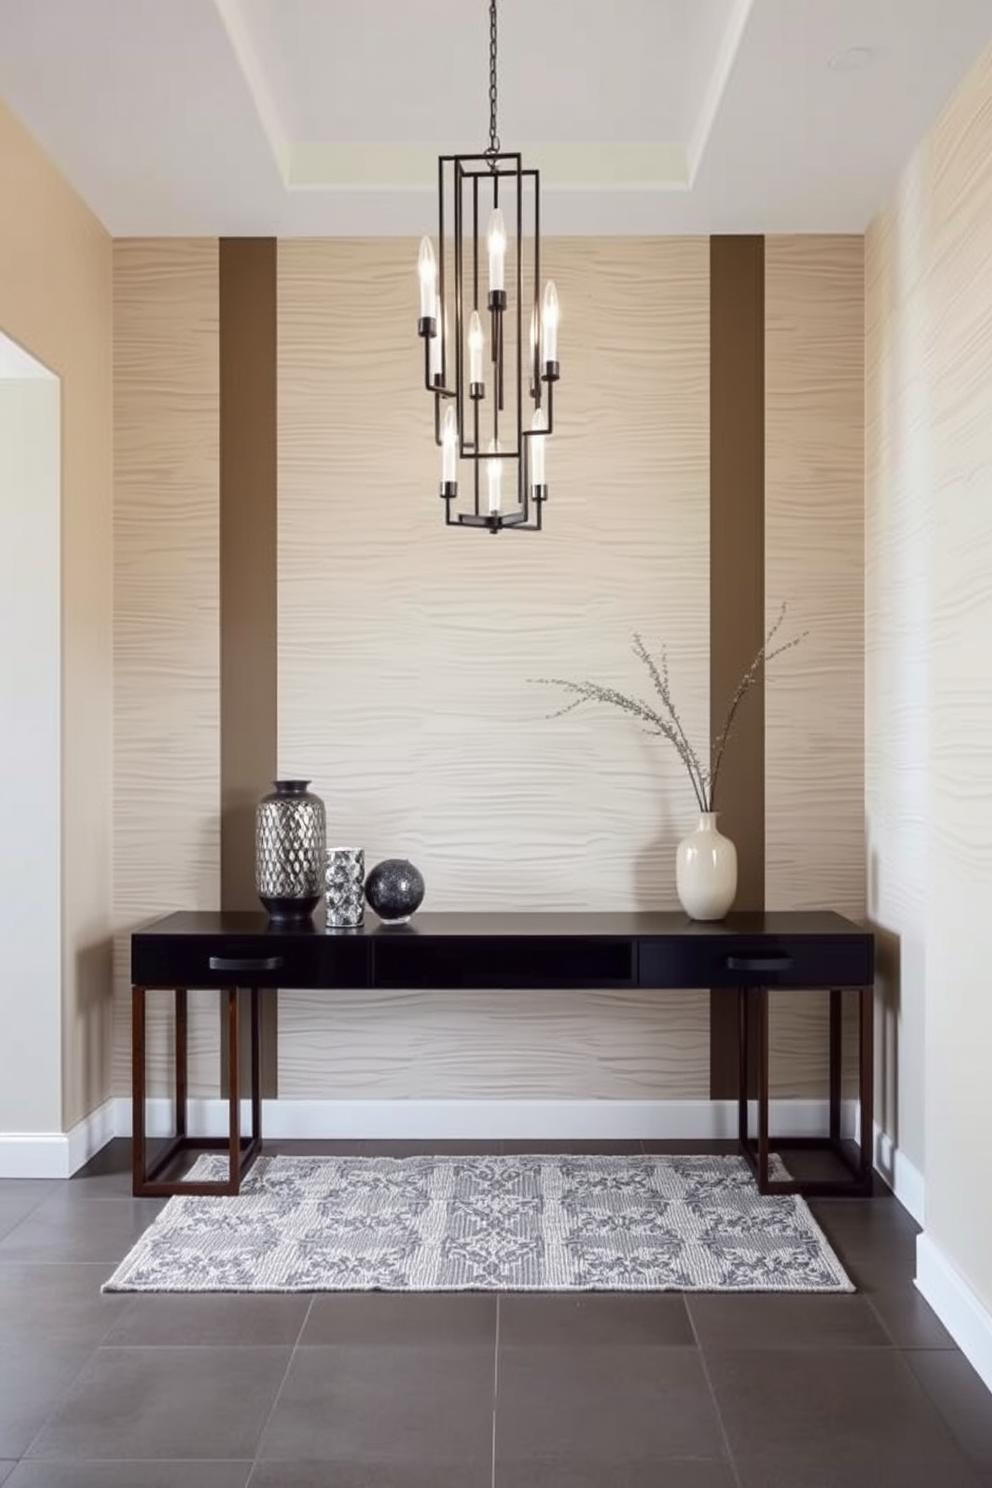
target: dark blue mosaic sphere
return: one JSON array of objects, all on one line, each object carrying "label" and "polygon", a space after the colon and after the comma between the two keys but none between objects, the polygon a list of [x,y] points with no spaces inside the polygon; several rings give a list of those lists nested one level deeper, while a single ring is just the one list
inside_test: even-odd
[{"label": "dark blue mosaic sphere", "polygon": [[423,901],[425,890],[424,878],[414,864],[402,859],[386,859],[371,869],[365,881],[365,894],[368,904],[379,918],[386,924],[402,924],[407,922]]}]

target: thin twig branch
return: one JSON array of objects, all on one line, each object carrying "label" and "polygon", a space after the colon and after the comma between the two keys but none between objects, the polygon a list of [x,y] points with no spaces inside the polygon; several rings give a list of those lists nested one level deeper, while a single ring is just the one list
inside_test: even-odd
[{"label": "thin twig branch", "polygon": [[535,678],[530,681],[559,687],[573,695],[571,700],[548,717],[561,717],[588,702],[598,702],[617,708],[638,720],[649,734],[667,739],[674,747],[686,770],[700,811],[715,811],[716,790],[725,754],[742,702],[768,663],[799,644],[809,632],[805,632],[773,648],[771,644],[784,622],[787,607],[783,604],[763,643],[742,676],[731,698],[722,726],[711,747],[710,761],[705,765],[689,740],[671,694],[666,650],[662,647],[660,664],[650,655],[639,633],[634,633],[632,650],[647,669],[661,704],[661,712],[642,700],[589,680],[576,681],[558,678]]}]

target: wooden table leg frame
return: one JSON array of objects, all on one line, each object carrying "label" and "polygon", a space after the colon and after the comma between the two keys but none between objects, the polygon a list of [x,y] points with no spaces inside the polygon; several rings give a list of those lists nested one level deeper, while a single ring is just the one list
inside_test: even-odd
[{"label": "wooden table leg frame", "polygon": [[[755,1175],[760,1193],[817,1196],[870,1194],[872,1190],[873,1106],[873,1038],[874,1022],[873,987],[854,988],[859,1001],[859,1104],[860,1140],[857,1159],[853,1161],[841,1127],[843,1070],[842,989],[829,990],[829,1134],[820,1138],[769,1137],[769,989],[765,986],[738,987],[740,1070],[739,1075],[738,1134],[742,1152]],[[774,1179],[769,1176],[770,1152],[794,1149],[832,1151],[851,1175],[849,1179],[805,1179],[801,1181]],[[752,1033],[756,1033],[757,1137],[750,1135],[750,1083],[748,1077]],[[756,1011],[757,1030],[749,1026],[748,1008]]]},{"label": "wooden table leg frame", "polygon": [[[239,1028],[239,993],[236,987],[221,989],[221,999],[226,999],[228,1052],[228,1136],[215,1138],[189,1134],[188,1057],[188,993],[186,988],[165,989],[132,986],[132,1084],[133,1102],[132,1163],[133,1193],[140,1196],[205,1195],[237,1195],[242,1179],[261,1150],[259,988],[249,989],[251,1110],[251,1129],[247,1138],[240,1133]],[[146,1000],[149,990],[167,994],[171,990],[174,996],[175,1063],[174,1067],[175,1134],[149,1164],[146,1125]],[[227,1152],[228,1176],[220,1180],[186,1180],[162,1177],[183,1152]]]}]

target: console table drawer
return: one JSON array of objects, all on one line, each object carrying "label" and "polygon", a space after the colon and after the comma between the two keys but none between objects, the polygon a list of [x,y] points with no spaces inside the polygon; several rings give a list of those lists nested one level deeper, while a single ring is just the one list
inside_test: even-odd
[{"label": "console table drawer", "polygon": [[689,936],[642,942],[639,949],[639,985],[647,987],[734,987],[759,986],[800,988],[859,987],[870,984],[874,978],[872,937],[868,934],[833,938],[764,940],[758,942],[727,936],[725,942]]},{"label": "console table drawer", "polygon": [[242,986],[305,988],[325,986],[360,987],[367,985],[368,950],[364,941],[328,935],[280,937],[277,933],[269,937],[209,936],[137,936],[132,945],[132,982],[148,986],[207,988]]},{"label": "console table drawer", "polygon": [[530,936],[511,939],[494,936],[468,956],[464,943],[450,939],[376,937],[373,948],[373,984],[378,987],[414,988],[619,987],[635,985],[635,948],[629,940],[542,937]]}]

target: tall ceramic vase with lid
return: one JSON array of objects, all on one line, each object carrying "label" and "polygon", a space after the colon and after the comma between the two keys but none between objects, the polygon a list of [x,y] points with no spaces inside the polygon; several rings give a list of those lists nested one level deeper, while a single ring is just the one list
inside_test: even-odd
[{"label": "tall ceramic vase with lid", "polygon": [[274,781],[274,790],[260,800],[256,808],[256,892],[274,922],[304,921],[311,916],[323,893],[326,846],[326,819],[323,801],[308,790],[309,781],[296,779]]},{"label": "tall ceramic vase with lid", "polygon": [[676,885],[679,901],[690,918],[700,921],[714,921],[723,919],[733,904],[737,887],[737,855],[734,843],[717,829],[717,812],[703,810],[697,827],[679,843],[676,861]]}]

